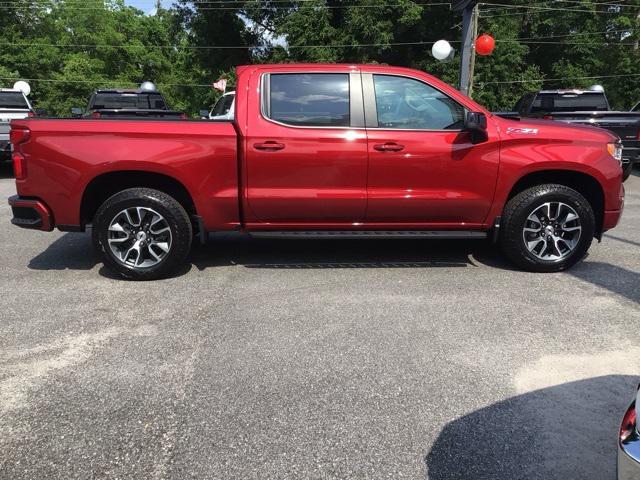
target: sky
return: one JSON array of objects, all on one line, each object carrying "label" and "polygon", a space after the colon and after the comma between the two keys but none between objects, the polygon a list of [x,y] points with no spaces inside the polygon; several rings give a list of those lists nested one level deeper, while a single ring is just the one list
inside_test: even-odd
[{"label": "sky", "polygon": [[[125,4],[132,6],[141,10],[148,14],[152,14],[155,13],[156,0],[125,0]],[[172,1],[168,0],[162,0],[162,4],[165,8],[171,5]]]}]

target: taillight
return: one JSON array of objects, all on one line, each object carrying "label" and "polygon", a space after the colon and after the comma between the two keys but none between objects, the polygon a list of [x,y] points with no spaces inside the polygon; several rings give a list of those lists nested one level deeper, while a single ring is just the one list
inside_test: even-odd
[{"label": "taillight", "polygon": [[26,178],[26,168],[25,157],[21,153],[17,152],[12,153],[13,166],[14,174],[16,179],[19,180]]},{"label": "taillight", "polygon": [[553,116],[551,115],[545,115],[544,114],[543,119],[549,120],[553,120]]},{"label": "taillight", "polygon": [[101,118],[101,116],[100,112],[92,112],[91,117],[94,118]]},{"label": "taillight", "polygon": [[180,118],[181,119],[185,120],[189,118],[188,117],[186,113],[181,113]]},{"label": "taillight", "polygon": [[34,112],[33,111],[29,111],[27,115],[29,117],[34,117],[36,116]]},{"label": "taillight", "polygon": [[632,405],[623,418],[622,423],[620,429],[620,441],[623,442],[625,441],[635,434],[636,430],[636,426],[637,416],[635,405]]}]

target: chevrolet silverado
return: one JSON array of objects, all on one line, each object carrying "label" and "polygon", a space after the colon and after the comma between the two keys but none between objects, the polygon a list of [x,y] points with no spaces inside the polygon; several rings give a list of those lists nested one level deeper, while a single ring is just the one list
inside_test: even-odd
[{"label": "chevrolet silverado", "polygon": [[124,278],[153,279],[170,275],[186,263],[194,237],[204,242],[210,232],[237,230],[256,236],[299,238],[493,238],[512,262],[530,271],[551,272],[568,268],[583,258],[593,241],[618,223],[624,204],[620,139],[603,129],[542,120],[515,120],[500,118],[433,76],[411,69],[377,65],[289,64],[238,67],[234,121],[134,119],[56,119],[32,118],[11,122],[17,194],[9,199],[15,226],[42,230],[83,231],[90,225],[93,241],[105,264]]}]

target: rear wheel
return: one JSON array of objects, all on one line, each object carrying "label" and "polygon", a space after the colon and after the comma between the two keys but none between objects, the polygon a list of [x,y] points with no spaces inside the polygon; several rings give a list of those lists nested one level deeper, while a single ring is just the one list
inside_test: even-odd
[{"label": "rear wheel", "polygon": [[562,185],[548,184],[530,188],[518,194],[508,202],[503,215],[500,237],[500,244],[506,256],[515,264],[529,271],[544,272],[555,272],[569,268],[582,259],[590,247],[594,233],[595,223],[593,210],[587,200],[577,191]]},{"label": "rear wheel", "polygon": [[172,197],[160,191],[144,188],[133,188],[119,192],[105,201],[96,214],[93,224],[93,241],[96,248],[100,253],[106,266],[124,278],[139,280],[150,280],[169,276],[185,264],[191,245],[193,233],[189,216],[181,205]]}]

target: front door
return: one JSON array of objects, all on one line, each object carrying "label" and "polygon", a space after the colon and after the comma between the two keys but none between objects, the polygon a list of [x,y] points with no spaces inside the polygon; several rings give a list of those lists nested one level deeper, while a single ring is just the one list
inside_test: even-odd
[{"label": "front door", "polygon": [[392,223],[411,224],[418,228],[444,228],[473,227],[483,223],[491,205],[497,177],[499,156],[499,142],[496,133],[491,133],[488,142],[472,145],[470,133],[462,131],[466,109],[456,101],[420,79],[374,73],[362,75],[365,94],[369,161],[367,223]]},{"label": "front door", "polygon": [[340,224],[363,222],[366,205],[367,143],[364,122],[360,74],[345,67],[321,73],[305,73],[285,69],[262,74],[258,84],[262,103],[260,115],[250,116],[245,143],[247,176],[246,199],[250,224],[252,214],[257,223],[286,227]]}]

